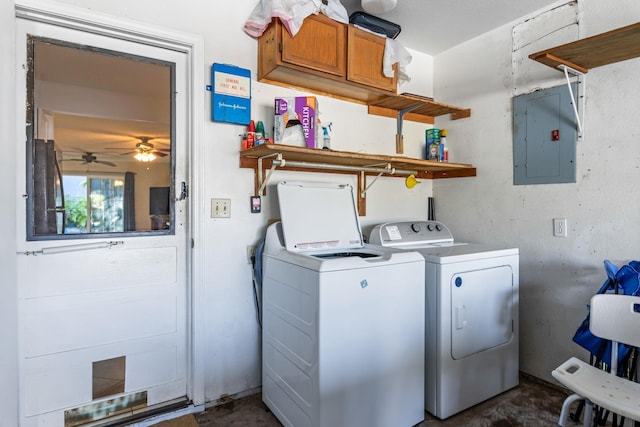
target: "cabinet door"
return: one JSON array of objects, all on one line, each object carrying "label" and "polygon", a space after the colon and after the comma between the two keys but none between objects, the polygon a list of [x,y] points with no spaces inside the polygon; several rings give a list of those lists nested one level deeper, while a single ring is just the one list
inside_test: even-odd
[{"label": "cabinet door", "polygon": [[348,52],[347,79],[350,81],[376,87],[380,89],[397,92],[397,82],[395,69],[396,65],[394,63],[394,78],[386,77],[383,72],[383,59],[386,39],[385,38],[354,27],[350,25],[348,28]]},{"label": "cabinet door", "polygon": [[294,38],[283,28],[282,41],[282,61],[343,77],[345,76],[345,64],[346,26],[323,15],[319,14],[308,16]]}]

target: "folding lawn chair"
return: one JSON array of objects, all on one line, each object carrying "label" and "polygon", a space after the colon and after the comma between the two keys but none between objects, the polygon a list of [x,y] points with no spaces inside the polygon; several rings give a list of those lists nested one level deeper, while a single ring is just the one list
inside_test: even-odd
[{"label": "folding lawn chair", "polygon": [[559,427],[565,427],[569,413],[569,407],[574,401],[585,400],[585,410],[583,426],[590,426],[594,405],[631,420],[640,421],[640,384],[625,378],[618,377],[618,342],[636,347],[640,346],[640,297],[620,294],[596,294],[591,300],[589,328],[594,335],[612,341],[611,350],[611,374],[574,357],[571,358],[551,372],[554,378],[575,393],[566,398],[563,404],[558,424]]}]

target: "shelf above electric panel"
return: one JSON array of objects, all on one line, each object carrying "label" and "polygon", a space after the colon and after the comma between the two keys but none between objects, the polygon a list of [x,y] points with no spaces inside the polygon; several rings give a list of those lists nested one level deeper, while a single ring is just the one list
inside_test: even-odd
[{"label": "shelf above electric panel", "polygon": [[569,67],[582,73],[587,73],[590,69],[638,57],[640,56],[640,22],[631,25],[548,49],[532,54],[528,57],[553,68],[558,68],[562,65]]}]

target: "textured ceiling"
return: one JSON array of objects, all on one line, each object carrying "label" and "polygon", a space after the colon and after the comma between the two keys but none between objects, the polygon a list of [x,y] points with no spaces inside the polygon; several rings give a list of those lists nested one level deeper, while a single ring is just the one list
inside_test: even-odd
[{"label": "textured ceiling", "polygon": [[[554,4],[561,4],[556,0],[397,0],[397,5],[392,11],[377,16],[400,25],[402,30],[397,40],[406,47],[432,56],[505,24]],[[361,5],[361,0],[340,0],[350,15],[354,12],[362,10]]]}]

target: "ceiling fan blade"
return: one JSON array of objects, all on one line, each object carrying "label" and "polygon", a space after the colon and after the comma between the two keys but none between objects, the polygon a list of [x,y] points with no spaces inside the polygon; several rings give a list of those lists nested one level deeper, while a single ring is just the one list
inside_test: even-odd
[{"label": "ceiling fan blade", "polygon": [[121,155],[128,155],[136,153],[138,151],[133,150],[135,151],[125,152],[127,153],[121,153]]},{"label": "ceiling fan blade", "polygon": [[154,149],[153,154],[156,155],[160,157],[165,157],[168,155],[157,150],[155,150]]},{"label": "ceiling fan blade", "polygon": [[86,149],[77,147],[70,147],[66,150],[63,151],[69,151],[81,153],[86,153]]},{"label": "ceiling fan blade", "polygon": [[117,164],[107,161],[103,161],[97,160],[93,162],[96,163],[106,165],[113,167],[117,166],[115,165]]}]

